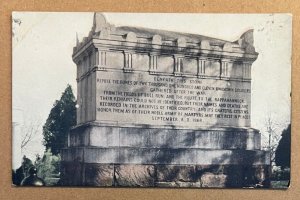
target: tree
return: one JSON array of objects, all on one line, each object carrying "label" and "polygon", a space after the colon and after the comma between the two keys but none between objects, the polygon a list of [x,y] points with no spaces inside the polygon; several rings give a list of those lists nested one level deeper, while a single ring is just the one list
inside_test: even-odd
[{"label": "tree", "polygon": [[39,122],[30,122],[30,124],[29,125],[25,124],[23,125],[21,131],[22,129],[22,133],[21,148],[21,153],[24,154],[24,151],[30,142],[32,142],[40,130],[41,125],[40,124]]},{"label": "tree", "polygon": [[274,118],[271,114],[269,114],[266,119],[265,124],[268,141],[267,146],[267,148],[270,152],[270,158],[271,166],[275,161],[275,151],[277,147],[279,139],[280,139],[280,132],[279,128],[280,126],[279,124]]},{"label": "tree", "polygon": [[283,131],[281,136],[282,136],[275,153],[275,161],[276,165],[281,166],[281,168],[290,168],[290,163],[291,151],[290,153],[291,145],[291,124],[289,124],[289,126],[284,130]]},{"label": "tree", "polygon": [[16,185],[20,185],[23,179],[28,176],[28,170],[33,166],[34,166],[31,160],[25,156],[23,158],[22,164],[14,173],[14,170],[12,176],[13,182],[13,184]]},{"label": "tree", "polygon": [[263,139],[263,143],[262,145],[263,149],[268,150],[270,153],[270,160],[271,166],[275,161],[275,151],[277,147],[281,136],[280,135],[280,129],[281,125],[275,119],[271,114],[268,114],[265,120],[263,132],[262,136],[265,137],[261,139]]},{"label": "tree", "polygon": [[60,150],[64,147],[67,140],[67,136],[70,128],[76,124],[76,102],[70,85],[69,84],[62,94],[60,100],[56,100],[51,110],[47,120],[43,127],[43,135],[44,139],[43,143],[47,149],[45,150],[51,149],[51,152],[55,155],[59,154]]}]

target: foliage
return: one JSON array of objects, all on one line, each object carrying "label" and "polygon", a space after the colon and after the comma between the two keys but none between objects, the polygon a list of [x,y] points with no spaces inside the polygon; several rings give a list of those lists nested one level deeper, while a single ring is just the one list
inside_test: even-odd
[{"label": "foliage", "polygon": [[61,96],[60,100],[56,100],[51,110],[47,120],[43,127],[43,133],[44,139],[43,143],[47,149],[45,150],[51,149],[51,152],[55,155],[59,154],[60,150],[64,147],[67,140],[67,136],[70,128],[76,124],[76,106],[75,108],[76,103],[75,98],[73,94],[72,89],[69,84]]},{"label": "foliage", "polygon": [[271,187],[274,188],[285,188],[289,187],[290,181],[290,170],[289,168],[281,169],[281,167],[274,167],[272,171],[271,178]]},{"label": "foliage", "polygon": [[37,169],[37,176],[45,181],[46,185],[52,185],[56,184],[59,179],[60,163],[61,160],[60,155],[53,155],[49,148],[44,154],[42,158],[41,158],[38,154],[34,163],[29,159],[25,157],[24,155],[22,164],[16,171],[12,170],[12,176],[13,184],[18,186],[21,184],[22,180],[28,176],[29,176],[28,171],[34,165]]},{"label": "foliage", "polygon": [[285,180],[290,180],[290,169],[288,168],[282,169],[278,167],[272,170],[271,179],[276,181]]},{"label": "foliage", "polygon": [[271,188],[282,189],[287,189],[289,187],[290,183],[290,181],[288,180],[284,180],[286,181],[271,181]]},{"label": "foliage", "polygon": [[[59,176],[60,164],[61,159],[59,153],[60,149],[64,147],[67,140],[67,136],[70,128],[76,124],[76,106],[75,98],[73,94],[72,89],[69,84],[62,94],[60,100],[56,100],[51,110],[47,120],[43,127],[44,144],[46,148],[46,150],[42,158],[38,154],[34,165],[33,165],[32,161],[24,156],[23,159],[22,166],[12,173],[13,184],[20,185],[21,181],[28,176],[28,169],[33,166],[35,165],[38,171],[37,175],[45,181],[47,185],[53,185],[54,181],[56,183]],[[36,134],[39,126],[34,124],[29,126],[28,130],[23,138],[24,142],[22,142],[23,148],[29,143]]]},{"label": "foliage", "polygon": [[14,170],[12,176],[13,182],[13,184],[18,186],[19,185],[20,185],[23,179],[28,176],[28,172],[29,168],[31,168],[33,165],[32,161],[28,158],[25,155],[23,158],[22,164],[14,173]]},{"label": "foliage", "polygon": [[282,136],[275,153],[275,161],[276,165],[280,166],[284,169],[285,168],[290,168],[290,160],[291,154],[290,150],[291,146],[291,124],[286,128],[288,129],[283,130],[281,137]]},{"label": "foliage", "polygon": [[38,154],[35,163],[37,170],[38,171],[37,176],[43,179],[46,183],[46,185],[50,185],[49,180],[51,180],[52,177],[57,175],[58,173],[59,175],[60,166],[60,162],[61,160],[60,155],[53,155],[49,148],[44,154],[44,155],[41,159],[39,155]]}]

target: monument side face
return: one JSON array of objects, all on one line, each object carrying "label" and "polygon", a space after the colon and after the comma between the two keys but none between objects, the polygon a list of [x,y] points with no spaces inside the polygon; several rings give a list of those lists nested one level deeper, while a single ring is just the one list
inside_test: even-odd
[{"label": "monument side face", "polygon": [[74,47],[73,59],[77,66],[78,97],[77,126],[72,129],[69,135],[68,148],[62,150],[62,184],[67,185],[117,186],[204,187],[242,187],[253,184],[261,183],[267,179],[269,170],[269,155],[260,149],[260,133],[251,127],[251,66],[257,57],[253,44],[253,34],[251,30],[242,35],[238,41],[232,42],[188,34],[132,27],[115,27],[107,22],[102,14],[96,13],[93,27],[89,35]]}]

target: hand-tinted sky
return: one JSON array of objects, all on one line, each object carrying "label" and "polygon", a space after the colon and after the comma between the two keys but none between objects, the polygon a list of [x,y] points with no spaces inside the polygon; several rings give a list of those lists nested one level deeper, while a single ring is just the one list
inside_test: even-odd
[{"label": "hand-tinted sky", "polygon": [[[237,40],[241,34],[250,29],[254,29],[254,45],[259,55],[252,68],[252,126],[263,131],[266,117],[270,115],[283,127],[289,122],[290,114],[291,71],[291,16],[283,14],[272,15],[268,14],[260,15],[250,14],[244,15],[222,14],[145,14],[105,13],[108,22],[117,26],[136,26],[192,33],[233,41]],[[80,39],[87,35],[92,26],[93,13],[45,13],[17,12],[13,14],[13,19],[18,19],[13,24],[13,121],[20,122],[19,128],[23,124],[37,123],[44,124],[55,100],[59,99],[67,84],[71,84],[76,94],[76,67],[71,58],[72,51],[76,41],[76,32]],[[24,153],[33,158],[36,153],[43,154],[42,135],[41,129]],[[14,149],[18,149],[21,137],[17,135],[14,139]],[[17,166],[18,161],[14,161]]]}]

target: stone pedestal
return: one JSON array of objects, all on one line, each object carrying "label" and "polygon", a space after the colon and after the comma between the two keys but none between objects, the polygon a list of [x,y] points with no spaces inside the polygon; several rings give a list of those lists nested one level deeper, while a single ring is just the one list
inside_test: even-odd
[{"label": "stone pedestal", "polygon": [[244,187],[251,186],[264,182],[268,174],[268,168],[269,154],[260,150],[260,135],[258,131],[253,129],[231,128],[221,128],[206,130],[168,129],[164,128],[118,127],[108,125],[95,122],[76,127],[72,130],[69,137],[69,148],[62,150],[62,180],[67,185],[106,186],[130,186],[153,187],[157,186],[166,187]]}]

